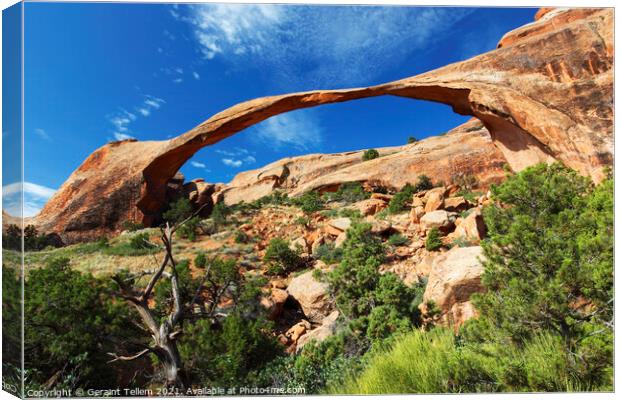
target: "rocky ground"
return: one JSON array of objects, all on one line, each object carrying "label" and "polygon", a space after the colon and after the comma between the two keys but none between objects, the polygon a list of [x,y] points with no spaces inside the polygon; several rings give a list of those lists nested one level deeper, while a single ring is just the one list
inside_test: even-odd
[{"label": "rocky ground", "polygon": [[[235,259],[242,274],[265,275],[268,279],[262,303],[275,323],[275,333],[290,352],[294,352],[313,339],[323,340],[336,330],[338,314],[329,293],[327,284],[318,279],[314,271],[328,271],[335,266],[325,255],[326,250],[339,249],[346,239],[346,229],[356,222],[366,222],[372,225],[372,232],[385,242],[387,257],[380,270],[393,272],[409,285],[422,281],[427,284],[421,309],[436,322],[458,326],[475,312],[469,300],[470,294],[480,290],[480,276],[482,272],[479,243],[486,233],[481,213],[482,206],[489,203],[488,193],[461,190],[456,184],[420,191],[409,198],[402,213],[388,213],[388,206],[394,194],[366,193],[366,199],[354,202],[327,201],[319,212],[305,213],[297,206],[288,204],[264,204],[260,208],[239,207],[228,218],[228,222],[216,232],[207,234],[199,227],[195,241],[178,238],[174,245],[176,259],[188,259],[194,274],[204,273],[193,264],[197,253]],[[164,254],[158,249],[141,254],[116,254],[98,249],[96,241],[26,254],[27,268],[36,268],[52,258],[63,256],[70,257],[73,268],[101,276],[109,275],[122,268],[136,272],[151,269]],[[275,276],[268,274],[263,258],[270,241],[275,238],[285,239],[305,261],[305,267],[288,274]],[[151,243],[158,243],[158,229],[149,228],[131,232],[126,231],[109,241],[107,249],[121,248],[134,235],[148,233]],[[440,232],[441,248],[427,250],[427,236],[434,227]],[[11,251],[5,251],[5,260],[19,262]],[[211,219],[204,219],[200,226],[209,226]]]}]

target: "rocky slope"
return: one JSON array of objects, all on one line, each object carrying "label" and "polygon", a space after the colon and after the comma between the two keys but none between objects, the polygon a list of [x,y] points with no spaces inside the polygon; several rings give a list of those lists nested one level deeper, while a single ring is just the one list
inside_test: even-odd
[{"label": "rocky slope", "polygon": [[[215,115],[195,128],[171,140],[158,142],[125,141],[108,144],[97,150],[73,173],[35,219],[41,230],[58,232],[67,241],[78,240],[117,230],[122,222],[129,219],[148,225],[156,221],[166,201],[167,184],[183,164],[199,149],[217,142],[269,117],[292,110],[374,96],[391,95],[434,101],[451,105],[455,112],[476,117],[485,125],[493,142],[513,169],[518,170],[541,161],[557,160],[597,180],[603,179],[603,168],[613,162],[613,9],[572,9],[568,10],[543,10],[538,15],[538,20],[505,35],[497,49],[474,58],[416,76],[367,88],[315,91],[260,98],[241,103]],[[359,180],[355,175],[342,172],[306,187],[328,186],[341,179]]]},{"label": "rocky slope", "polygon": [[334,154],[315,154],[283,159],[256,170],[248,171],[239,174],[227,185],[214,195],[217,200],[222,199],[228,204],[235,204],[241,201],[253,201],[278,189],[285,191],[291,196],[296,196],[311,190],[332,191],[344,182],[362,182],[369,186],[382,187],[397,190],[401,188],[407,183],[414,183],[420,175],[424,174],[436,181],[451,182],[457,175],[471,175],[476,177],[481,187],[485,188],[491,183],[498,183],[504,175],[503,166],[507,161],[494,145],[488,132],[479,121],[474,119],[456,128],[444,135],[430,138],[405,146],[377,149],[382,157],[367,161],[362,160],[362,151]]}]

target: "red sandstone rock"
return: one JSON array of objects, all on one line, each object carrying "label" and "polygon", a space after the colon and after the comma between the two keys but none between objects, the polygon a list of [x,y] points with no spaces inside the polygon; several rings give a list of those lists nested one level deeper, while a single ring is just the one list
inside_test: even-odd
[{"label": "red sandstone rock", "polygon": [[455,247],[434,259],[423,298],[424,302],[421,309],[425,310],[424,305],[432,300],[441,312],[440,320],[443,324],[460,326],[466,319],[474,315],[473,307],[468,303],[472,294],[483,290],[481,283],[481,276],[484,270],[480,260],[482,256],[482,247]]},{"label": "red sandstone rock", "polygon": [[[458,114],[470,115],[482,121],[486,129],[428,141],[420,147],[430,146],[443,155],[419,151],[419,144],[411,145],[400,153],[365,162],[355,170],[343,168],[342,159],[337,160],[338,168],[326,176],[318,176],[297,187],[291,194],[354,180],[370,180],[387,175],[381,171],[382,165],[394,164],[392,175],[409,182],[428,169],[440,176],[469,167],[474,172],[495,174],[495,168],[505,159],[516,172],[537,162],[558,160],[597,181],[604,177],[604,167],[613,163],[613,9],[572,9],[541,12],[538,20],[505,35],[496,50],[416,76],[367,88],[315,91],[260,98],[238,104],[213,116],[195,128],[169,141],[122,141],[107,144],[93,152],[66,181],[33,221],[43,232],[58,232],[66,242],[96,237],[117,230],[126,219],[149,225],[157,221],[166,201],[167,184],[185,162],[203,147],[213,144],[269,117],[296,109],[383,95],[392,95],[449,104]],[[251,187],[252,193],[270,193],[283,177],[278,168],[261,176],[261,184]],[[227,186],[214,200],[226,198],[232,190]],[[491,140],[504,156],[491,153]],[[465,152],[459,150],[461,144],[470,150]],[[325,174],[324,168],[316,170],[316,174]]]}]

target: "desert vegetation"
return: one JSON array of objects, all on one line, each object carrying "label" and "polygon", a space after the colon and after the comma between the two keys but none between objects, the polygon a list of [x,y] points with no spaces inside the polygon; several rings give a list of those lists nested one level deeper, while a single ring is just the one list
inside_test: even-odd
[{"label": "desert vegetation", "polygon": [[[610,177],[597,186],[561,164],[540,165],[507,176],[505,182],[484,193],[470,177],[444,187],[422,175],[402,188],[376,191],[357,182],[343,184],[332,192],[309,192],[293,199],[278,191],[253,202],[230,205],[217,203],[208,217],[199,217],[199,209],[183,198],[170,203],[160,227],[148,228],[129,222],[123,234],[61,248],[32,246],[25,252],[26,385],[31,388],[108,388],[131,385],[189,394],[196,387],[304,388],[305,393],[405,393],[612,390],[613,320],[613,181]],[[21,242],[20,230],[6,230],[3,276],[3,318],[18,320],[19,307],[15,302],[21,283],[14,243]],[[453,257],[461,262],[469,252],[480,255],[463,264],[468,274],[478,274],[479,281],[451,280],[454,290],[468,297],[448,301],[433,291]],[[16,380],[19,355],[9,352],[2,367],[7,380]],[[19,341],[19,329],[7,323],[4,339],[9,349]],[[476,309],[476,318],[463,317],[470,306]]]}]

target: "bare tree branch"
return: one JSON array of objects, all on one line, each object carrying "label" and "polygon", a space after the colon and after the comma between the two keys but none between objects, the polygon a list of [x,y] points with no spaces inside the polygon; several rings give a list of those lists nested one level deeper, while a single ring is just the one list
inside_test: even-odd
[{"label": "bare tree branch", "polygon": [[131,356],[120,356],[114,353],[106,353],[114,358],[112,360],[108,361],[108,363],[112,363],[118,361],[128,361],[135,360],[143,356],[152,351],[149,347]]}]

